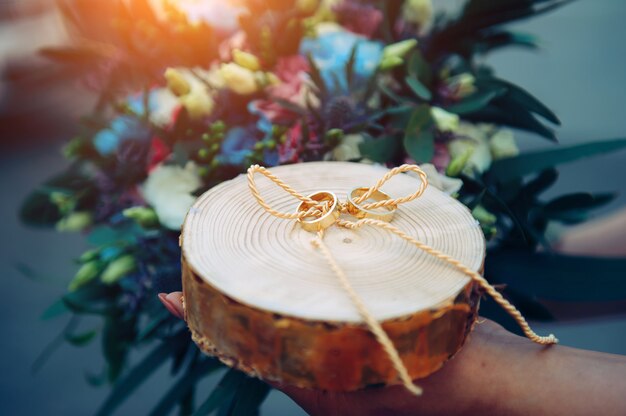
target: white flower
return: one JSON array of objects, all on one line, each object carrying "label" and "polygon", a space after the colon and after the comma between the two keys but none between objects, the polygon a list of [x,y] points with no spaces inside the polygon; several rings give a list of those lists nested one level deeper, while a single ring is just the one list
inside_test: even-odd
[{"label": "white flower", "polygon": [[508,129],[499,129],[493,134],[489,140],[491,154],[494,160],[516,156],[519,154],[519,150],[515,141],[514,136],[512,131]]},{"label": "white flower", "polygon": [[188,162],[184,168],[174,165],[167,165],[161,164],[152,171],[142,186],[141,190],[144,198],[154,209],[162,225],[173,230],[179,230],[183,222],[187,212],[196,199],[191,193],[200,187],[202,182],[199,175],[197,166],[192,162]]},{"label": "white flower", "polygon": [[167,88],[155,88],[152,92],[151,98],[156,102],[149,115],[150,121],[157,126],[162,127],[166,126],[171,123],[173,114],[179,104],[179,99]]},{"label": "white flower", "polygon": [[457,114],[451,113],[438,107],[431,107],[431,115],[434,120],[438,130],[442,132],[454,132],[459,128],[460,118]]},{"label": "white flower", "polygon": [[240,66],[235,63],[224,63],[220,69],[220,73],[224,81],[224,83],[229,89],[238,94],[243,95],[248,95],[257,91],[258,89],[255,72]]},{"label": "white flower", "polygon": [[402,11],[403,17],[405,21],[416,25],[419,29],[419,34],[425,34],[430,30],[433,20],[433,8],[431,0],[407,0],[404,4]]},{"label": "white flower", "polygon": [[452,161],[461,158],[467,158],[462,170],[465,173],[471,175],[475,172],[481,173],[488,169],[492,161],[488,138],[488,134],[494,128],[490,125],[484,124],[474,124],[461,122],[455,133],[456,138],[448,144],[448,148]]},{"label": "white flower", "polygon": [[[456,178],[452,178],[438,172],[434,165],[428,163],[419,165],[420,168],[426,173],[428,180],[429,185],[433,186],[438,189],[449,195],[454,194],[460,190],[463,184],[463,180]],[[412,176],[417,176],[417,174],[413,172],[408,172]]]}]

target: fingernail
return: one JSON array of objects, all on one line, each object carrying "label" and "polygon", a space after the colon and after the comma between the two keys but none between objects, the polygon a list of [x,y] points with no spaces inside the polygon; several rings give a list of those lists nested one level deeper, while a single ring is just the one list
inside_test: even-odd
[{"label": "fingernail", "polygon": [[161,302],[169,312],[175,316],[180,319],[182,319],[178,311],[173,305],[167,298],[167,294],[165,293],[161,293],[157,295],[159,296],[158,297]]}]

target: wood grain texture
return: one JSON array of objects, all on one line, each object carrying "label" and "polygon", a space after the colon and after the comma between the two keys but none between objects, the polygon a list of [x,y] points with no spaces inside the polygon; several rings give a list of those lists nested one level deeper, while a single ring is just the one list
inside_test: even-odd
[{"label": "wood grain texture", "polygon": [[[183,283],[187,322],[197,343],[207,352],[218,356],[227,363],[259,377],[301,386],[338,390],[353,390],[373,384],[395,382],[395,373],[387,357],[363,323],[322,256],[311,244],[312,234],[301,229],[295,222],[276,218],[266,213],[250,195],[245,176],[240,176],[210,190],[199,198],[188,214],[182,233],[183,263]],[[468,277],[382,229],[369,227],[353,231],[331,227],[324,238],[356,290],[393,340],[412,377],[423,377],[435,371],[460,348],[474,320],[478,304],[478,290]],[[474,270],[480,270],[484,259],[485,243],[480,229],[465,206],[430,186],[419,199],[400,206],[393,221],[394,225],[428,244],[460,260]],[[352,188],[371,185],[387,171],[384,167],[338,162],[317,162],[272,168],[272,172],[303,194],[324,190],[333,191],[343,202]],[[257,183],[262,195],[272,207],[282,211],[293,211],[299,202],[260,176]],[[393,197],[411,194],[419,184],[419,179],[403,174],[393,178],[382,189]]]}]

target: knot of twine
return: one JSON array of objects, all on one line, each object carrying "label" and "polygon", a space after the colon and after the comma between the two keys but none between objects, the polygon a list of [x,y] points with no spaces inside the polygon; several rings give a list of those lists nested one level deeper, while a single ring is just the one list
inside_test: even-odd
[{"label": "knot of twine", "polygon": [[[319,218],[326,214],[331,207],[328,201],[316,201],[298,192],[262,166],[252,164],[247,172],[248,184],[252,195],[267,212],[279,218],[288,219]],[[353,222],[339,218],[334,222],[336,226],[354,230],[366,225],[378,227],[389,231],[425,252],[457,269],[472,279],[502,307],[518,324],[527,338],[538,344],[547,345],[555,344],[559,341],[554,335],[540,336],[534,332],[518,309],[509,302],[481,275],[450,256],[419,241],[387,222],[366,217]],[[395,207],[400,204],[412,201],[422,195],[428,184],[427,176],[417,165],[405,164],[390,170],[363,194],[354,200],[363,209],[371,210],[383,207]],[[311,243],[319,249],[353,304],[366,324],[388,356],[402,383],[407,390],[418,396],[422,394],[422,389],[414,384],[392,341],[352,286],[346,274],[336,261],[330,250],[323,240],[325,230],[321,229]],[[256,173],[260,173],[298,200],[305,203],[308,208],[306,211],[282,212],[273,209],[262,197],[253,178]],[[414,193],[404,197],[387,199],[363,204],[390,179],[397,174],[409,171],[415,172],[420,177],[420,185]],[[346,202],[338,204],[341,213],[347,213]]]}]

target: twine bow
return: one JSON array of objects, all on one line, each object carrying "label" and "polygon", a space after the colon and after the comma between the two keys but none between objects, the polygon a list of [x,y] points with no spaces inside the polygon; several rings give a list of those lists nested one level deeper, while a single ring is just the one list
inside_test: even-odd
[{"label": "twine bow", "polygon": [[[247,171],[248,185],[253,196],[268,213],[280,218],[301,220],[307,218],[320,218],[329,212],[331,205],[328,201],[318,201],[299,193],[265,168],[258,165],[253,165]],[[539,344],[547,345],[556,344],[558,340],[552,333],[548,336],[539,336],[532,330],[522,314],[479,274],[452,257],[419,241],[387,222],[371,218],[364,218],[353,222],[339,218],[333,223],[337,226],[354,230],[366,225],[376,226],[389,231],[427,253],[454,267],[479,284],[518,324],[527,338]],[[422,195],[428,184],[427,175],[416,165],[404,164],[389,171],[354,201],[361,209],[372,210],[384,207],[394,209],[400,204],[412,201]],[[352,286],[346,274],[336,261],[328,247],[324,242],[324,229],[320,229],[311,242],[322,254],[362,318],[390,359],[404,387],[415,395],[421,395],[422,389],[414,384],[392,341]],[[262,197],[253,178],[256,173],[260,173],[294,197],[305,204],[308,209],[290,213],[274,210]],[[420,185],[414,193],[400,198],[388,198],[374,202],[364,203],[395,175],[409,171],[415,172],[420,177]],[[347,203],[339,203],[339,212],[348,214]]]}]

